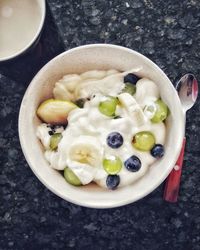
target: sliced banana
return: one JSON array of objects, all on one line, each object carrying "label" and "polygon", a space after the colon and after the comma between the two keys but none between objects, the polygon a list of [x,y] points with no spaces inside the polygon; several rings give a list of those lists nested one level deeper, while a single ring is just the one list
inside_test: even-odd
[{"label": "sliced banana", "polygon": [[158,86],[152,81],[148,79],[144,78],[143,78],[139,80],[136,85],[136,91],[135,98],[138,103],[144,108],[147,102],[152,101],[156,101],[160,96]]},{"label": "sliced banana", "polygon": [[112,75],[120,72],[114,69],[112,69],[107,71],[101,70],[92,70],[82,73],[80,76],[83,80],[88,79],[103,79],[105,76]]},{"label": "sliced banana", "polygon": [[103,154],[103,147],[101,146],[99,140],[92,136],[79,136],[69,147],[67,155],[68,155],[67,160],[67,165],[76,175],[80,180],[83,185],[90,183],[94,178],[96,175],[96,173],[101,166]]},{"label": "sliced banana", "polygon": [[146,121],[145,115],[144,114],[142,110],[136,101],[134,97],[127,93],[123,93],[119,95],[118,94],[118,98],[120,102],[122,105],[126,110],[132,118],[135,123],[136,126],[140,126],[144,124]]},{"label": "sliced banana", "polygon": [[83,80],[88,79],[101,79],[105,77],[107,72],[108,71],[105,71],[101,70],[103,71],[97,70],[93,70],[85,72],[80,75]]},{"label": "sliced banana", "polygon": [[65,75],[61,81],[62,85],[63,83],[65,87],[71,92],[73,92],[77,84],[81,81],[81,77],[79,75],[75,74],[68,74],[70,75]]},{"label": "sliced banana", "polygon": [[83,98],[87,98],[91,96],[95,93],[97,92],[98,86],[95,85],[97,85],[99,80],[97,79],[93,80],[95,79],[87,79],[83,80],[79,85],[77,85],[75,90],[74,95],[76,99]]},{"label": "sliced banana", "polygon": [[121,73],[115,69],[112,69],[107,71],[107,76],[109,75],[113,75],[114,74]]},{"label": "sliced banana", "polygon": [[60,83],[56,83],[54,88],[53,90],[53,94],[56,99],[71,101],[73,101],[75,99],[73,93],[70,92],[64,85]]},{"label": "sliced banana", "polygon": [[66,101],[53,99],[48,99],[41,104],[37,110],[37,114],[41,120],[47,123],[51,124],[58,125],[62,124],[63,125],[67,123],[67,116],[69,113],[69,112],[78,107],[74,104],[74,103]]},{"label": "sliced banana", "polygon": [[79,75],[75,74],[71,74],[69,75],[65,75],[62,79],[55,83],[55,86],[53,90],[54,97],[57,99],[71,101],[75,101],[75,99],[74,92],[76,87],[79,83],[81,81],[81,77]]},{"label": "sliced banana", "polygon": [[99,142],[95,137],[89,136],[81,136],[75,140],[70,147],[69,152],[69,158],[70,160],[85,164],[87,164],[94,167],[99,167],[101,163],[102,159],[102,153],[103,155],[102,148]]},{"label": "sliced banana", "polygon": [[119,92],[121,92],[124,87],[123,78],[122,74],[118,73],[119,74],[112,74],[107,76],[102,79],[95,79],[97,80],[91,79],[87,79],[82,82],[80,83],[82,84],[77,85],[75,92],[75,95],[77,99],[79,98],[83,98],[87,97],[92,96],[97,93],[107,96],[108,94],[112,96],[116,96]]}]

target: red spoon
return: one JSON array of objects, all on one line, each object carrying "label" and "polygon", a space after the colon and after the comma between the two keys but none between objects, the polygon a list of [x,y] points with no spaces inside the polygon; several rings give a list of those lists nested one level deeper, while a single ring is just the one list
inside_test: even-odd
[{"label": "red spoon", "polygon": [[[186,118],[186,112],[195,104],[198,94],[198,84],[196,79],[193,74],[188,74],[184,75],[177,83],[176,86],[183,109]],[[181,175],[182,171],[182,167],[184,156],[185,142],[186,144],[186,138],[184,137],[181,151],[178,159],[175,166],[167,178],[166,181],[164,192],[164,200],[165,200],[169,202],[177,202],[180,184]]]}]

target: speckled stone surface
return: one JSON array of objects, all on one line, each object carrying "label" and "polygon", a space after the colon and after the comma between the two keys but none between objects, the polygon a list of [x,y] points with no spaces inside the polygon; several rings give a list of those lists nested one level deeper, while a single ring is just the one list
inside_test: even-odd
[{"label": "speckled stone surface", "polygon": [[175,204],[166,203],[162,200],[163,184],[147,197],[133,204],[119,208],[107,210],[99,210],[84,208],[68,203],[57,197],[45,188],[34,175],[27,164],[21,151],[18,137],[17,126],[18,113],[22,97],[31,79],[44,64],[56,55],[69,48],[84,44],[95,43],[112,43],[122,45],[137,50],[155,61],[167,74],[172,81],[178,76],[189,71],[194,73],[200,81],[200,0],[129,0],[125,1],[113,0],[70,0],[66,1],[56,0],[49,0],[46,22],[39,44],[29,52],[19,58],[7,63],[0,64],[0,178],[0,250],[15,249],[19,250],[26,249],[102,249],[169,250],[200,250],[200,120],[200,100],[188,114],[186,132],[187,142],[179,201]]}]

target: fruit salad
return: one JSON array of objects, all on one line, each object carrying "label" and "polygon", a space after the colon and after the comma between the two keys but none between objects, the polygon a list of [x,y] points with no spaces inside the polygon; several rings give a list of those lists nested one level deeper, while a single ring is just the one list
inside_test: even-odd
[{"label": "fruit salad", "polygon": [[53,98],[47,100],[41,103],[37,110],[37,114],[41,122],[37,129],[37,136],[41,142],[44,148],[44,155],[50,166],[60,172],[68,183],[75,186],[81,186],[94,182],[101,187],[113,190],[119,187],[128,185],[136,181],[144,175],[152,164],[163,156],[165,151],[164,147],[166,131],[165,121],[169,113],[168,107],[161,98],[159,88],[154,82],[149,79],[140,77],[132,70],[125,72],[120,72],[116,70],[110,70],[106,71],[98,70],[94,70],[79,74],[70,74],[66,75],[56,83],[53,92]]}]

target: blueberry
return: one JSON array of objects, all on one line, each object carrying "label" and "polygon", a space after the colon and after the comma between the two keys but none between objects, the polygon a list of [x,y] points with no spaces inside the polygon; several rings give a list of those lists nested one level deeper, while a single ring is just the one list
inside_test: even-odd
[{"label": "blueberry", "polygon": [[131,73],[127,74],[124,78],[124,83],[129,83],[136,84],[137,82],[140,78],[137,76]]},{"label": "blueberry", "polygon": [[48,130],[48,133],[51,137],[54,133],[54,132],[50,130],[49,132]]},{"label": "blueberry", "polygon": [[113,132],[109,134],[107,138],[107,143],[110,147],[115,149],[120,147],[123,143],[123,138],[121,134],[117,132]]},{"label": "blueberry", "polygon": [[116,189],[120,182],[120,178],[119,175],[108,175],[106,180],[106,184],[108,188],[113,190]]},{"label": "blueberry", "polygon": [[153,157],[158,159],[159,158],[163,157],[164,153],[164,146],[160,144],[155,144],[153,148],[151,150],[151,154]]},{"label": "blueberry", "polygon": [[141,162],[139,158],[137,156],[133,155],[131,157],[126,160],[124,164],[127,170],[133,172],[137,172],[141,167]]}]

